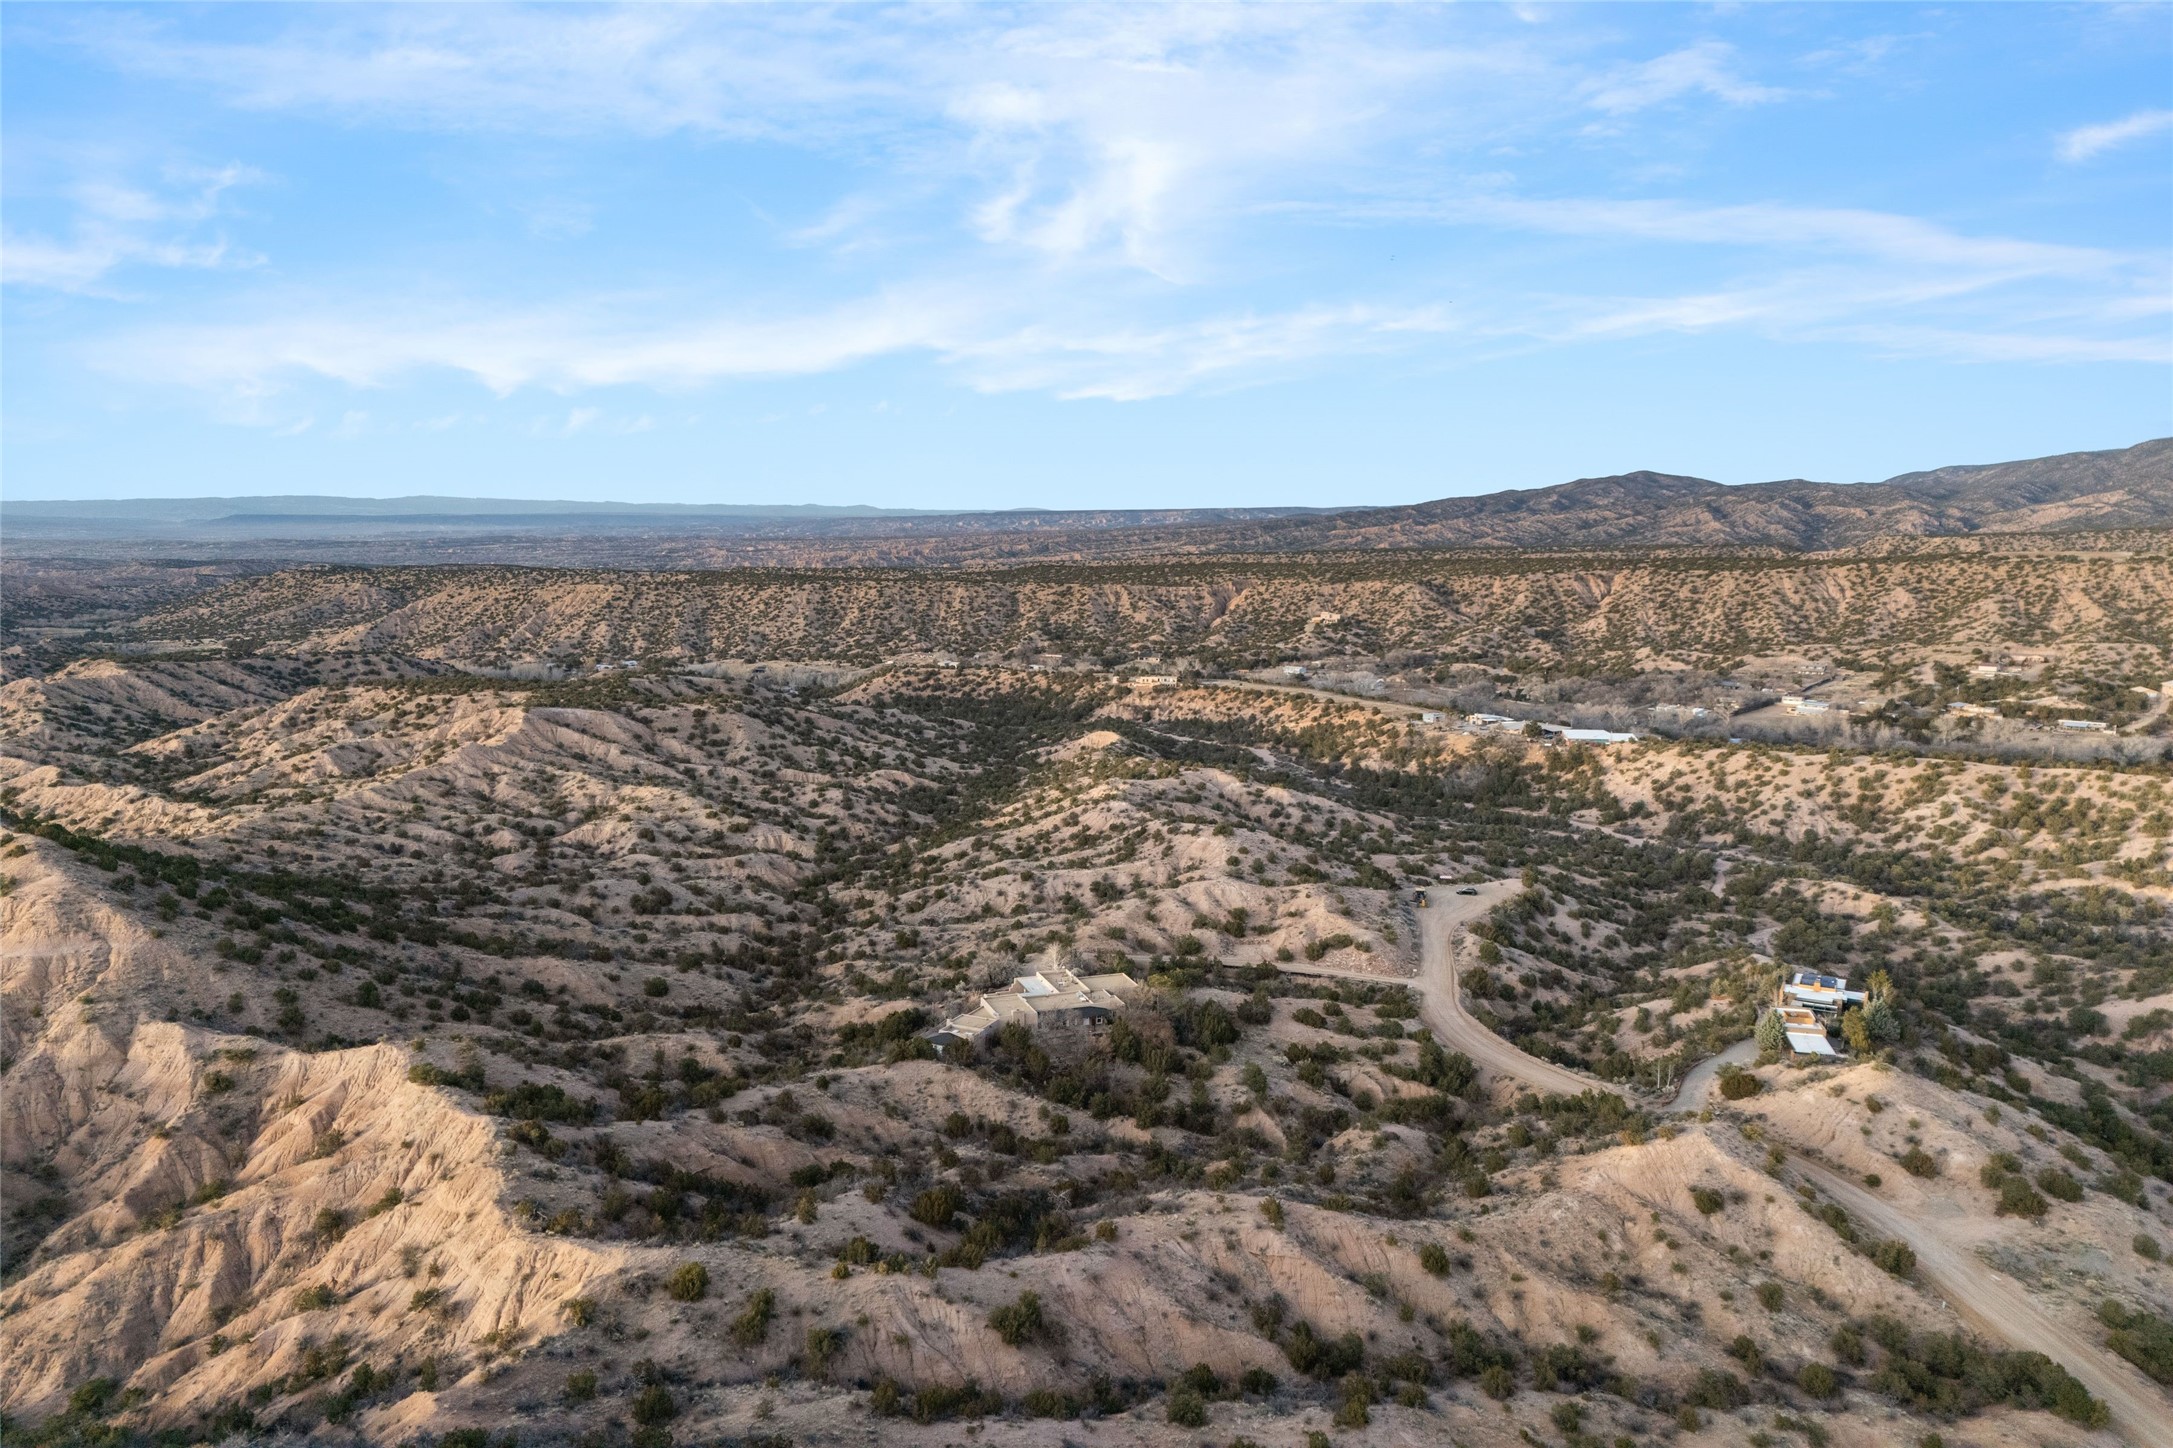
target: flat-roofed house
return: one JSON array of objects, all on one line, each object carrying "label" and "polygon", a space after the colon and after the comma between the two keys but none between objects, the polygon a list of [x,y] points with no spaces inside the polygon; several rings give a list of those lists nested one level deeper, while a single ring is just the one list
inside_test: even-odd
[{"label": "flat-roofed house", "polygon": [[1797,1056],[1832,1058],[1838,1056],[1827,1036],[1825,1027],[1817,1015],[1810,1010],[1799,1007],[1781,1007],[1778,1012],[1790,1050]]},{"label": "flat-roofed house", "polygon": [[951,1018],[929,1036],[941,1056],[953,1046],[979,1041],[1014,1019],[1031,1028],[1101,1026],[1125,1005],[1121,993],[1138,989],[1138,983],[1123,972],[1080,976],[1067,968],[1053,967],[1013,979],[1004,989],[983,994],[975,1008]]},{"label": "flat-roofed house", "polygon": [[1869,1000],[1866,992],[1849,990],[1847,978],[1800,970],[1789,973],[1781,983],[1777,1004],[1783,1008],[1795,1007],[1809,1010],[1818,1016],[1837,1015],[1849,1005],[1862,1006]]}]

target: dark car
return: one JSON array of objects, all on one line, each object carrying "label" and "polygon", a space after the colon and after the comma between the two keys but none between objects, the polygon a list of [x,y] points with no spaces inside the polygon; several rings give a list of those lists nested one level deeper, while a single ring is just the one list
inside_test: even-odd
[{"label": "dark car", "polygon": [[1479,892],[1473,887],[1463,887],[1456,892],[1460,895],[1469,896],[1476,896]]}]

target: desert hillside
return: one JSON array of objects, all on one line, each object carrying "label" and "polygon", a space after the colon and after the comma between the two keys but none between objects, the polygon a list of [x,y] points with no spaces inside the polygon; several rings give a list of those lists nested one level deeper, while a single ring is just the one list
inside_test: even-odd
[{"label": "desert hillside", "polygon": [[[16,1431],[261,1435],[282,1427],[372,1443],[511,1427],[523,1441],[943,1442],[1000,1418],[1006,1441],[1056,1444],[1101,1427],[1138,1442],[1733,1442],[1752,1432],[1844,1443],[2157,1441],[2131,1419],[2165,1375],[2173,971],[2166,787],[2161,770],[1683,740],[1602,752],[1443,729],[1397,703],[1209,680],[1155,688],[1072,667],[719,663],[713,629],[760,630],[935,606],[978,628],[959,579],[902,599],[677,580],[294,573],[238,583],[131,624],[144,637],[196,637],[197,656],[76,658],[6,685],[0,1051],[5,1053],[6,1411]],[[1760,1002],[1791,963],[1881,979],[1880,1034],[1825,1070],[1743,1056]],[[1063,967],[1136,981],[1104,1031],[1006,1031],[939,1057],[930,1033],[1017,973]],[[1923,1225],[2035,1292],[2044,1346],[1965,1316],[1903,1235]],[[1427,970],[1436,939],[1460,965],[1463,1019],[1591,1085],[1553,1095],[1461,1050]],[[528,679],[479,672],[514,639],[548,657],[626,648],[643,666]],[[1184,619],[1174,594],[1112,592],[1107,618]],[[1842,1173],[1903,1225],[1839,1205],[1818,1173]],[[1252,601],[1191,584],[1197,614],[1243,618]],[[1409,609],[1444,606],[1417,584],[1374,584]],[[2126,556],[2098,577],[2139,580],[2158,563]]]}]

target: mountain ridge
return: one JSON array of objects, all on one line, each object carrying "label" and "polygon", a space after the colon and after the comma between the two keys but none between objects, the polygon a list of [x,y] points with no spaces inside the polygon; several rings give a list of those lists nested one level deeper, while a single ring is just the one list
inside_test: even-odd
[{"label": "mountain ridge", "polygon": [[557,561],[579,563],[582,548],[624,553],[627,539],[638,549],[714,547],[728,564],[732,545],[757,542],[820,551],[911,539],[912,561],[934,564],[986,557],[1131,557],[1168,550],[1196,554],[1394,548],[1776,547],[1805,552],[1857,545],[1881,537],[2173,526],[2173,437],[2124,448],[1912,472],[1878,482],[1830,483],[1797,478],[1736,485],[1647,469],[1544,486],[1357,509],[1259,508],[938,511],[809,505],[631,504],[452,498],[344,499],[306,497],[10,502],[1,511],[18,553],[94,545],[113,549],[210,543],[241,552],[303,542],[402,562],[401,548],[473,548],[498,538],[570,536]]}]

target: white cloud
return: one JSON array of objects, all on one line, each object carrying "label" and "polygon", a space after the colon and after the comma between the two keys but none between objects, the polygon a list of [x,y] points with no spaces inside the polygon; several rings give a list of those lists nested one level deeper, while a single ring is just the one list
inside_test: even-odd
[{"label": "white cloud", "polygon": [[[894,11],[671,6],[611,9],[397,6],[280,12],[244,38],[204,39],[154,13],[79,20],[71,34],[120,69],[211,91],[237,107],[322,114],[383,125],[528,134],[607,132],[771,140],[868,159],[874,187],[951,197],[957,219],[982,241],[1055,263],[1116,261],[1162,275],[1189,274],[1199,255],[1184,239],[1241,206],[1248,191],[1332,172],[1340,185],[1381,164],[1384,139],[1522,127],[1536,116],[1574,108],[1578,78],[1568,42],[1534,43],[1525,26],[1460,12],[1263,7],[990,7]],[[864,226],[887,218],[879,199],[845,197],[799,239],[856,243]]]},{"label": "white cloud", "polygon": [[72,213],[65,237],[11,232],[0,238],[0,280],[11,286],[79,293],[106,291],[114,273],[132,266],[197,269],[256,266],[263,261],[256,253],[232,246],[222,237],[201,237],[200,225],[217,217],[224,192],[264,178],[250,168],[233,165],[213,170],[179,169],[169,172],[161,189],[100,175],[78,177],[60,198]]},{"label": "white cloud", "polygon": [[1588,100],[1591,107],[1613,115],[1626,115],[1700,93],[1733,105],[1759,104],[1782,99],[1787,92],[1750,82],[1737,74],[1734,48],[1722,41],[1706,40],[1641,63],[1621,67],[1589,88]]},{"label": "white cloud", "polygon": [[[1960,231],[1925,218],[1839,206],[1516,194],[1526,167],[1557,176],[1567,148],[1606,156],[1642,115],[1694,101],[1739,108],[1783,99],[1719,39],[1616,65],[1624,46],[1547,10],[1526,16],[1459,8],[1085,7],[846,10],[476,7],[264,10],[212,41],[162,12],[92,12],[73,23],[81,41],[129,71],[210,90],[234,106],[370,125],[520,134],[759,139],[823,155],[811,173],[862,178],[766,224],[786,259],[762,309],[691,280],[679,294],[606,295],[578,259],[610,253],[611,235],[552,251],[557,298],[516,293],[534,273],[419,283],[439,301],[384,299],[376,277],[228,306],[218,319],[109,335],[94,350],[107,370],[251,399],[322,381],[368,390],[449,372],[506,396],[531,388],[568,395],[536,427],[599,436],[615,426],[581,391],[810,376],[909,354],[931,359],[975,387],[1127,401],[1286,376],[1326,359],[1423,346],[1438,352],[1725,329],[1791,339],[1852,338],[1887,349],[1918,335],[1928,350],[2073,358],[2151,350],[2129,337],[2166,297],[2162,262],[2103,249]],[[206,227],[220,195],[117,185],[79,187],[71,240],[10,245],[9,267],[84,288],[133,261],[232,266]],[[512,207],[539,237],[574,238],[594,221],[583,203],[546,199]],[[1421,232],[1393,272],[1334,234],[1377,226]],[[1591,189],[1695,185],[1696,166],[1659,176],[1606,168]],[[2132,136],[2149,111],[2082,141],[2089,155]],[[1281,252],[1259,238],[1282,224],[1307,236]],[[549,196],[583,189],[554,172]]]},{"label": "white cloud", "polygon": [[1440,219],[1484,221],[1542,232],[1792,251],[1837,251],[1906,264],[1965,269],[1991,278],[2106,274],[2135,264],[2139,259],[2108,250],[1997,237],[1969,237],[1915,217],[1867,210],[1760,203],[1715,206],[1664,200],[1535,199],[1483,196],[1438,204],[1429,210]]},{"label": "white cloud", "polygon": [[[657,317],[627,318],[624,307],[497,315],[481,312],[451,323],[439,316],[300,312],[290,307],[262,321],[141,330],[96,348],[93,360],[115,374],[260,398],[309,378],[379,389],[430,371],[463,374],[503,397],[531,387],[567,392],[628,385],[673,390],[726,381],[813,375],[909,352],[934,357],[984,391],[1047,390],[1065,397],[1134,400],[1274,376],[1323,357],[1389,349],[1451,330],[1441,307],[1304,307],[1280,313],[1243,313],[1164,325],[1112,325],[1092,311],[1028,319],[1004,315],[1002,298],[930,295],[873,296],[842,307],[790,317],[719,317],[672,323]],[[580,405],[567,412],[554,429],[567,436],[609,425],[601,408]]]},{"label": "white cloud", "polygon": [[2064,160],[2071,162],[2086,161],[2104,152],[2173,128],[2173,109],[2145,109],[2117,121],[2080,127],[2065,133],[2059,139],[2059,153]]},{"label": "white cloud", "polygon": [[1040,390],[1069,399],[1142,400],[1219,386],[1241,385],[1288,372],[1325,357],[1380,352],[1407,346],[1421,337],[1453,331],[1445,308],[1314,307],[1279,313],[1218,316],[1178,326],[1130,329],[1076,329],[1038,325],[950,350],[981,389],[992,391]]}]

